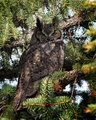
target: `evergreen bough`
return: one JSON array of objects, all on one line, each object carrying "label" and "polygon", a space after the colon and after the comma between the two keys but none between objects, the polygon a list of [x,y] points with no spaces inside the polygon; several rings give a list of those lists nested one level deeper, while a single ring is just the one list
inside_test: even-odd
[{"label": "evergreen bough", "polygon": [[40,89],[40,95],[36,98],[30,98],[23,102],[24,107],[27,108],[28,112],[37,120],[37,119],[46,120],[73,120],[72,117],[77,114],[76,113],[72,105],[72,99],[66,96],[55,96],[54,91],[54,86],[56,82],[56,78],[57,78],[64,75],[64,73],[60,71],[58,75],[58,72],[55,72],[51,77],[47,77],[41,82]]},{"label": "evergreen bough", "polygon": [[1,117],[0,115],[0,120],[15,120],[15,116],[13,108],[13,100],[15,91],[15,87],[12,86],[8,84],[4,84],[2,87],[1,91],[0,92],[0,112],[2,112]]}]

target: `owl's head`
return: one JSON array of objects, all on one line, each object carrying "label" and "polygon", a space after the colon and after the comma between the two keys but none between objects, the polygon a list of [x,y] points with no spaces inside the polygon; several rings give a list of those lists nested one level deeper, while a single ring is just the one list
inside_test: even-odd
[{"label": "owl's head", "polygon": [[47,24],[43,24],[45,23],[41,22],[39,18],[37,18],[37,21],[36,26],[38,27],[36,27],[32,36],[30,44],[33,45],[33,44],[44,43],[50,41],[54,41],[61,38],[62,35],[60,30],[55,30],[54,27],[53,23]]},{"label": "owl's head", "polygon": [[57,39],[61,37],[61,32],[59,31],[54,30],[54,27],[53,23],[45,24],[43,22],[42,23],[38,17],[37,20],[37,24],[36,22],[37,27],[42,34],[43,38],[45,37],[47,41],[48,40],[49,41]]},{"label": "owl's head", "polygon": [[41,22],[39,18],[37,18],[37,28],[43,33],[41,34],[45,35],[49,40],[50,38],[54,32],[54,28],[53,23],[47,24],[43,24],[45,23]]}]

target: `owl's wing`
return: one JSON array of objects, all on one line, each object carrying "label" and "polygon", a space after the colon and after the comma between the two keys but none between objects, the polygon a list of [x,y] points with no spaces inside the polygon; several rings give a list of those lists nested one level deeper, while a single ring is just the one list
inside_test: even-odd
[{"label": "owl's wing", "polygon": [[29,49],[25,51],[21,57],[20,64],[20,74],[17,89],[14,100],[14,109],[19,111],[22,106],[22,102],[27,98],[29,97],[33,97],[37,94],[37,90],[38,89],[34,88],[34,84],[41,81],[44,77],[49,76],[55,71],[63,67],[64,57],[64,43],[62,42],[49,42],[42,44],[38,44],[34,46],[29,47]]}]

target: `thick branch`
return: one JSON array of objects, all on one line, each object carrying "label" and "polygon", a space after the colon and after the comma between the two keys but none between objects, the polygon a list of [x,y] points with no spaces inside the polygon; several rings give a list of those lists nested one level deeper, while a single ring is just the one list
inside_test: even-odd
[{"label": "thick branch", "polygon": [[6,48],[10,48],[19,47],[23,47],[25,45],[23,43],[19,41],[20,42],[16,42],[11,44],[8,44],[7,43]]},{"label": "thick branch", "polygon": [[6,79],[10,79],[17,78],[19,73],[18,71],[18,67],[11,69],[0,69],[0,81],[3,81],[6,77]]},{"label": "thick branch", "polygon": [[79,74],[79,72],[75,70],[71,70],[70,72],[69,70],[67,77],[65,75],[63,79],[59,79],[59,85],[63,87],[64,87],[74,81],[75,79],[80,77],[81,76],[82,76],[80,72]]},{"label": "thick branch", "polygon": [[59,25],[61,29],[66,29],[75,25],[77,25],[83,22],[84,21],[82,16],[80,15],[81,16],[77,15],[79,16],[75,16],[71,18],[66,20],[67,21],[62,21]]},{"label": "thick branch", "polygon": [[5,50],[10,49],[20,47],[24,47],[24,44],[20,41],[16,42],[10,44],[7,44],[3,47],[0,49],[1,51],[3,50],[7,51]]}]

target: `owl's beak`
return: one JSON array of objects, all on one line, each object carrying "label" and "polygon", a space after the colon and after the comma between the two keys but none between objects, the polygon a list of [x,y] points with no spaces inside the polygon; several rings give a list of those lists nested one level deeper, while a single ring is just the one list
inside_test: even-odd
[{"label": "owl's beak", "polygon": [[48,35],[47,40],[50,41],[50,37]]}]

